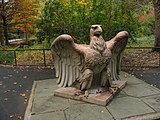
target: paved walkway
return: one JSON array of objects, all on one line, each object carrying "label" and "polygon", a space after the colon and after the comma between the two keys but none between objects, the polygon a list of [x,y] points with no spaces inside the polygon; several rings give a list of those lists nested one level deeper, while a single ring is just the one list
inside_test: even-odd
[{"label": "paved walkway", "polygon": [[39,80],[50,79],[54,79],[55,77],[54,72],[55,74],[55,70],[54,69],[50,69],[44,68],[46,69],[36,68],[28,68],[23,66],[19,67],[4,66],[0,66],[0,120],[15,120],[23,118],[25,110],[27,105],[28,99],[30,95],[30,91],[32,88],[33,81]]},{"label": "paved walkway", "polygon": [[24,120],[112,120],[117,119],[115,120],[124,119],[131,119],[135,120],[137,119],[142,120],[147,118],[148,119],[156,119],[160,118],[160,89],[154,87],[141,80],[138,79],[133,76],[123,72],[121,72],[121,76],[120,76],[122,80],[127,80],[127,85],[106,107],[86,103],[63,98],[54,96],[53,91],[54,90],[58,88],[56,83],[56,79],[47,79],[43,81],[35,81],[32,90],[28,105],[26,111]]},{"label": "paved walkway", "polygon": [[156,87],[160,89],[160,70],[138,70],[136,71],[128,71],[130,75],[131,74],[132,74],[138,78]]}]

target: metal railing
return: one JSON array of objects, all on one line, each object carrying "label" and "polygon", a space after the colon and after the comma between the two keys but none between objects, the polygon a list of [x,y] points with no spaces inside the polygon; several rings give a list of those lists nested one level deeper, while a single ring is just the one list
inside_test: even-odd
[{"label": "metal railing", "polygon": [[0,50],[0,62],[4,64],[9,64],[17,66],[53,66],[53,60],[52,56],[51,51],[50,49],[20,49],[18,50]]},{"label": "metal railing", "polygon": [[[133,68],[160,68],[160,49],[159,47],[155,48],[151,47],[126,47],[126,48],[123,55],[122,60],[122,69]],[[156,49],[157,51],[154,50]]]},{"label": "metal railing", "polygon": [[[49,49],[21,49],[19,50],[0,50],[0,63],[7,64],[9,64],[17,66],[53,66],[54,61],[52,57],[51,50]],[[160,52],[159,52],[153,51],[153,47],[127,47],[124,52],[122,59],[122,69],[133,68],[160,68]],[[160,48],[155,48],[158,49],[160,50]]]}]

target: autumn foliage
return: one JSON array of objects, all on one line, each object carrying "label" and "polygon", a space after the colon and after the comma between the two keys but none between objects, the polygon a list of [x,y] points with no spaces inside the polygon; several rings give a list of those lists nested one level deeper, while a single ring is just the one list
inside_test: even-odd
[{"label": "autumn foliage", "polygon": [[27,27],[30,27],[34,25],[34,23],[36,20],[39,14],[39,5],[37,1],[38,0],[18,0],[19,4],[17,7],[19,8],[17,8],[19,12],[14,16],[15,18],[15,20],[17,24],[18,25],[15,25],[22,30],[26,30],[24,26],[22,27],[18,27],[19,26],[23,24],[24,25],[25,23]]},{"label": "autumn foliage", "polygon": [[[3,41],[1,41],[1,45],[4,45],[4,43],[8,45],[9,44],[8,39],[8,32],[13,31],[15,29],[19,29],[25,32],[27,38],[27,34],[31,32],[33,30],[33,26],[34,26],[36,20],[39,13],[39,4],[37,0],[7,0],[9,1],[1,0],[3,1],[1,5],[0,3],[0,25],[2,26],[1,29],[3,32],[3,33],[5,40]],[[3,31],[2,29],[3,27]]]},{"label": "autumn foliage", "polygon": [[35,0],[18,0],[20,4],[20,6],[18,6],[19,12],[13,17],[15,17],[14,19],[16,24],[15,28],[17,28],[25,32],[26,36],[27,39],[27,35],[31,32],[32,32],[35,24],[35,22],[37,19],[39,15],[39,5],[37,1]]}]

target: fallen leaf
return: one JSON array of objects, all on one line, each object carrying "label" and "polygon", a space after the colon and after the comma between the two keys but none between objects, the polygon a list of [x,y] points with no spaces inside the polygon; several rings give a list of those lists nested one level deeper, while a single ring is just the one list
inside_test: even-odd
[{"label": "fallen leaf", "polygon": [[8,77],[12,77],[12,75],[8,75]]},{"label": "fallen leaf", "polygon": [[12,90],[12,92],[16,92],[16,90]]},{"label": "fallen leaf", "polygon": [[28,76],[23,76],[24,79],[28,78]]},{"label": "fallen leaf", "polygon": [[19,94],[23,97],[25,97],[27,95],[24,93]]},{"label": "fallen leaf", "polygon": [[12,83],[15,85],[17,85],[17,82]]},{"label": "fallen leaf", "polygon": [[22,120],[23,117],[21,116],[17,116],[17,120],[18,119]]},{"label": "fallen leaf", "polygon": [[10,90],[6,90],[6,91],[3,92],[5,93],[10,92]]},{"label": "fallen leaf", "polygon": [[4,101],[7,101],[8,99],[9,98],[4,98]]},{"label": "fallen leaf", "polygon": [[7,79],[9,77],[3,77],[3,79]]},{"label": "fallen leaf", "polygon": [[7,90],[7,92],[10,92],[10,90]]},{"label": "fallen leaf", "polygon": [[10,115],[10,118],[12,118],[16,115]]},{"label": "fallen leaf", "polygon": [[25,66],[21,66],[18,68],[22,69],[25,69]]}]

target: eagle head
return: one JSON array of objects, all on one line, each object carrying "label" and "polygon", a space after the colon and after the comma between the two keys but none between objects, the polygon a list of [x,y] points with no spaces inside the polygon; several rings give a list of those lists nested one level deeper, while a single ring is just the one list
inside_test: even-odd
[{"label": "eagle head", "polygon": [[95,36],[99,37],[102,33],[102,26],[100,25],[92,25],[90,29],[90,36]]}]

